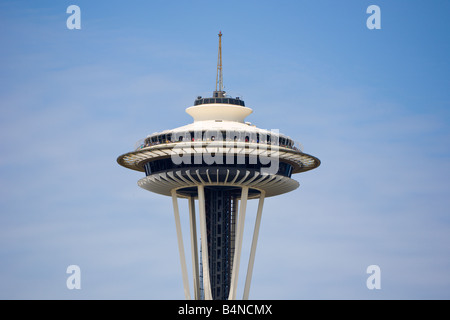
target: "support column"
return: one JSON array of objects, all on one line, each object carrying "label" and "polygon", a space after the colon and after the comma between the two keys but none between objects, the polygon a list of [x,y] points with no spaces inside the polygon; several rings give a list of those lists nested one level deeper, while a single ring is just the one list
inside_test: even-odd
[{"label": "support column", "polygon": [[239,218],[237,227],[237,231],[235,245],[235,249],[231,279],[230,291],[228,299],[231,300],[236,300],[236,291],[237,287],[240,259],[242,246],[245,217],[249,188],[243,185],[241,195],[241,203],[239,213]]},{"label": "support column", "polygon": [[183,280],[184,290],[186,300],[191,300],[189,285],[187,270],[183,241],[181,227],[177,197],[176,190],[172,190],[172,197],[174,212],[177,235],[179,253]]},{"label": "support column", "polygon": [[249,260],[245,285],[244,289],[243,300],[248,300],[251,281],[256,251],[257,244],[259,233],[260,226],[263,207],[265,196],[265,191],[261,191],[260,197],[258,205],[257,214],[255,222],[254,232],[253,234],[252,245]]},{"label": "support column", "polygon": [[205,201],[205,194],[203,185],[198,185],[198,194],[199,206],[200,222],[201,244],[202,254],[203,280],[203,284],[205,300],[212,300],[211,286],[210,279],[209,265],[208,254],[207,231],[206,224]]},{"label": "support column", "polygon": [[200,300],[199,266],[198,257],[197,234],[196,226],[195,207],[195,200],[193,197],[189,197],[189,213],[190,215],[191,245],[192,260],[193,272],[194,300]]}]

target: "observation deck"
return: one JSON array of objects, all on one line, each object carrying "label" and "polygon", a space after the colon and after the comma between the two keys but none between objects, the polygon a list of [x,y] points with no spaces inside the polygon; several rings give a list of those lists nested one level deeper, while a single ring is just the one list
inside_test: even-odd
[{"label": "observation deck", "polygon": [[[260,189],[265,191],[268,197],[291,191],[298,187],[299,183],[291,178],[292,174],[308,171],[320,166],[320,160],[302,151],[300,145],[287,136],[276,132],[258,128],[243,120],[254,111],[245,106],[244,101],[239,99],[225,98],[223,91],[215,92],[215,98],[205,98],[197,97],[193,106],[187,108],[186,112],[193,117],[194,122],[185,126],[152,134],[139,141],[134,151],[121,155],[117,160],[119,164],[130,169],[147,173],[145,177],[138,182],[139,186],[153,192],[170,196],[172,189],[190,188],[198,184],[230,186],[246,184],[256,190]],[[268,170],[274,165],[278,166],[273,171]],[[183,163],[176,163],[179,158],[183,158]],[[179,192],[179,196],[183,196],[183,192]]]}]

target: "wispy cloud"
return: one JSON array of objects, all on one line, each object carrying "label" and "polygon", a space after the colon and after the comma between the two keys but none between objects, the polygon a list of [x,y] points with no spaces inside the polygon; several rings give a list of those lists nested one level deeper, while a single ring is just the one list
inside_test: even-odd
[{"label": "wispy cloud", "polygon": [[[170,199],[144,191],[135,184],[142,174],[124,169],[115,163],[117,156],[132,149],[135,141],[153,132],[180,126],[193,120],[183,112],[197,95],[213,89],[216,44],[206,47],[193,31],[206,28],[199,20],[185,26],[184,41],[171,40],[163,30],[158,38],[147,39],[157,31],[145,33],[131,24],[127,27],[115,26],[116,33],[99,24],[105,16],[85,21],[91,28],[78,34],[55,28],[60,18],[50,4],[48,10],[34,12],[34,18],[2,19],[10,31],[2,28],[7,45],[1,54],[0,75],[3,85],[0,89],[0,285],[2,298],[117,298],[182,299],[183,295],[172,211]],[[417,102],[394,91],[412,92],[420,78],[400,84],[396,80],[382,84],[372,81],[357,83],[355,79],[363,79],[362,57],[357,67],[349,61],[358,53],[343,49],[341,65],[330,68],[335,60],[319,61],[329,55],[312,56],[314,43],[308,36],[293,43],[290,39],[267,40],[267,45],[281,46],[252,60],[258,47],[254,40],[237,38],[234,57],[230,53],[226,71],[231,91],[244,91],[246,102],[255,111],[248,119],[259,127],[279,129],[304,145],[305,151],[321,158],[322,164],[317,170],[294,176],[301,184],[299,189],[279,197],[266,199],[255,266],[251,297],[265,299],[356,298],[413,298],[446,298],[450,295],[448,194],[449,186],[449,132],[448,93],[429,95],[431,86],[417,91]],[[79,264],[82,269],[82,291],[69,291],[65,286],[65,268],[70,264]],[[366,266],[379,263],[382,271],[382,290],[377,292],[365,288]],[[253,202],[249,205],[241,270],[246,267],[256,206]],[[302,53],[303,63],[299,63],[293,53],[283,52],[284,61],[272,59],[278,51],[287,49]],[[13,16],[22,5],[3,4]],[[327,28],[320,31],[323,41],[335,33]],[[241,63],[245,68],[233,71],[231,62]],[[252,29],[261,26],[262,16],[253,21]],[[281,34],[285,30],[275,23],[273,32]],[[189,249],[188,230],[184,228],[185,246]],[[356,75],[341,73],[341,68],[361,73]],[[380,71],[383,75],[395,72],[386,68]],[[205,59],[211,53],[212,69]],[[246,273],[241,271],[240,291]],[[185,223],[186,204],[181,202]],[[260,7],[261,14],[271,15]],[[386,53],[394,48],[383,47]],[[440,79],[428,79],[432,84]],[[389,60],[389,68],[396,65]]]}]

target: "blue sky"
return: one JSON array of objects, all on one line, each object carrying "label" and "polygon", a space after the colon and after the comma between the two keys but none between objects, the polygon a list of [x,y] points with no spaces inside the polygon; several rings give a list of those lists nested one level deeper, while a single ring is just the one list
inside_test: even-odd
[{"label": "blue sky", "polygon": [[[151,133],[191,123],[191,119],[183,110],[192,105],[196,95],[210,95],[215,86],[217,54],[217,33],[222,30],[224,83],[229,94],[242,96],[254,112],[246,119],[264,129],[277,129],[303,144],[304,151],[320,158],[323,164],[316,170],[294,176],[301,188],[285,195],[266,199],[250,295],[251,299],[450,299],[450,156],[449,1],[438,1],[171,1],[0,1],[0,186],[0,299],[184,299],[171,200],[139,188],[135,182],[144,175],[121,167],[115,162],[118,155],[131,151],[136,141]],[[241,269],[246,267],[257,201],[249,203]],[[66,267],[75,263],[81,267],[81,290],[66,289]],[[81,8],[81,30],[66,29],[67,7],[74,3]],[[368,30],[366,8],[373,3],[381,8],[381,30]],[[366,267],[375,264],[381,268],[381,290],[368,290]],[[188,248],[187,205],[182,200],[185,244]],[[242,295],[244,275],[241,270],[238,298]]]}]

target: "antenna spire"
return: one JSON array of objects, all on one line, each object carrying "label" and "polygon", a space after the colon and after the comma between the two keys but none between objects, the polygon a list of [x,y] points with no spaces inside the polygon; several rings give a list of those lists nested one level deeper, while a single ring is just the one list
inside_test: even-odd
[{"label": "antenna spire", "polygon": [[217,65],[216,84],[216,88],[214,94],[214,96],[219,96],[219,94],[222,98],[224,96],[223,85],[222,63],[222,54],[221,39],[222,35],[221,30],[218,35],[219,37],[218,59]]}]

